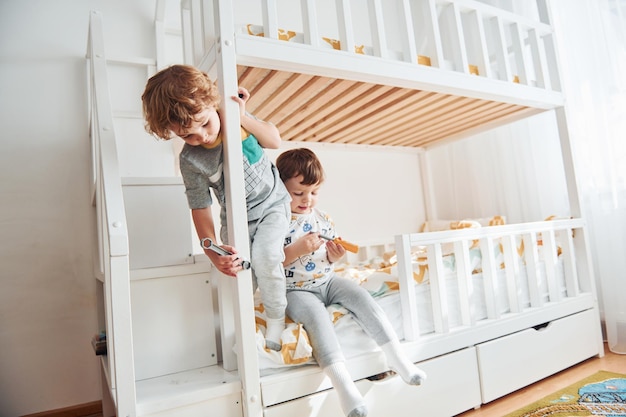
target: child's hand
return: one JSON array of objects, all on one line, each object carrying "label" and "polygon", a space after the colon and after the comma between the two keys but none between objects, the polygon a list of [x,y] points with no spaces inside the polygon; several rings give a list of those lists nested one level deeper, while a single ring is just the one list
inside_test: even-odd
[{"label": "child's hand", "polygon": [[227,245],[221,245],[221,247],[227,250],[233,254],[231,255],[220,255],[217,253],[210,251],[204,251],[210,259],[213,264],[219,271],[228,276],[236,277],[237,273],[243,269],[242,264],[242,259],[238,256],[235,248],[231,246]]},{"label": "child's hand", "polygon": [[244,87],[240,87],[239,86],[238,91],[236,96],[232,96],[232,99],[238,103],[240,112],[240,117],[244,117],[245,113],[245,104],[248,100],[250,98],[250,94],[248,90]]},{"label": "child's hand", "polygon": [[338,244],[331,240],[326,242],[327,257],[329,262],[334,263],[338,261],[345,255],[346,251],[342,245]]},{"label": "child's hand", "polygon": [[319,249],[325,241],[319,235],[319,233],[314,233],[312,232],[303,236],[294,242],[292,245],[294,245],[294,251],[300,256],[312,253]]}]

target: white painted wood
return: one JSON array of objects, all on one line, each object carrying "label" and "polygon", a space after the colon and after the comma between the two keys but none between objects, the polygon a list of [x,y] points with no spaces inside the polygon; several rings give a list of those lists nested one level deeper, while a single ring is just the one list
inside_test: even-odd
[{"label": "white painted wood", "polygon": [[518,284],[517,284],[520,274],[520,266],[519,257],[517,252],[516,235],[509,235],[501,237],[505,267],[507,290],[509,304],[511,313],[519,313],[521,310],[521,305],[518,293]]},{"label": "white painted wood", "polygon": [[124,202],[129,234],[130,258],[130,269],[138,269],[192,263],[192,241],[195,237],[192,233],[190,213],[185,196],[185,188],[181,178],[175,178],[169,179],[164,179],[160,185],[154,177],[145,182],[138,179],[126,181],[123,188]]},{"label": "white painted wood", "polygon": [[165,416],[172,417],[182,415],[186,416],[213,415],[242,417],[243,413],[241,401],[241,384],[236,373],[227,372],[218,366],[211,366],[162,376],[137,382],[137,416]]},{"label": "white painted wood", "polygon": [[400,23],[401,31],[404,35],[403,44],[403,53],[404,61],[413,63],[417,62],[417,51],[415,37],[415,31],[412,18],[411,5],[409,0],[401,0],[400,6],[401,10],[400,14],[403,18]]},{"label": "white painted wood", "polygon": [[[475,353],[473,347],[420,363],[417,365],[428,373],[429,379],[421,386],[408,386],[397,375],[375,383],[365,379],[357,381],[357,386],[363,395],[369,410],[368,417],[386,417],[391,415],[401,417],[413,417],[418,409],[420,414],[435,417],[447,417],[478,406],[480,401],[479,379]],[[326,417],[343,416],[335,391],[332,389],[267,408],[264,417],[322,416]],[[454,392],[454,401],[449,401],[451,392]]]},{"label": "white painted wood", "polygon": [[212,288],[208,273],[202,273],[133,281],[131,287],[135,377],[139,380],[205,367],[217,364],[217,351],[213,319]]},{"label": "white painted wood", "polygon": [[563,263],[564,273],[566,282],[567,296],[570,297],[575,297],[579,295],[580,289],[578,283],[578,279],[576,266],[575,251],[573,239],[573,235],[574,231],[570,229],[565,229],[557,232],[558,240],[561,244]]},{"label": "white painted wood", "polygon": [[[234,100],[223,99],[220,105],[220,112],[224,136],[224,171],[226,194],[228,233],[229,243],[236,248],[243,258],[250,259],[249,237],[246,222],[241,219],[247,219],[247,212],[242,155],[242,146],[240,136],[240,124],[239,107]],[[255,338],[256,330],[254,319],[253,289],[251,271],[245,270],[238,273],[237,279],[230,281],[235,285],[233,311],[221,311],[221,314],[230,314],[234,316],[238,366],[243,391],[242,395],[243,413],[245,417],[260,417],[262,413],[259,372]],[[221,96],[225,98],[235,95],[238,87],[236,66],[234,12],[231,2],[227,0],[217,0],[216,26],[222,52],[217,55],[218,88]],[[268,14],[263,24],[268,25],[271,18]],[[223,352],[232,346],[222,346]],[[271,30],[276,28],[266,27]]]},{"label": "white painted wood", "polygon": [[387,58],[388,56],[387,45],[381,0],[368,0],[369,17],[372,36],[372,42],[373,54],[378,57]]},{"label": "white painted wood", "polygon": [[[263,23],[264,31],[264,36],[271,39],[278,39],[278,27],[277,8],[277,4],[276,0],[262,0]],[[226,4],[224,5],[232,10],[224,10],[224,12],[233,13],[232,6]]]},{"label": "white painted wood", "polygon": [[523,30],[518,22],[510,24],[512,43],[512,49],[517,70],[517,75],[521,84],[531,85],[529,75],[527,60],[525,57],[525,46]]},{"label": "white painted wood", "polygon": [[401,300],[403,324],[404,336],[405,340],[412,341],[417,339],[420,333],[418,323],[418,315],[416,301],[416,296],[412,289],[414,285],[412,263],[410,254],[412,246],[408,235],[398,235],[395,241],[398,265],[400,294]]},{"label": "white painted wood", "polygon": [[557,269],[558,265],[557,252],[557,244],[555,240],[555,236],[554,231],[550,231],[542,233],[543,259],[548,287],[549,299],[552,302],[557,302],[561,300],[561,295],[557,281]]},{"label": "white painted wood", "polygon": [[540,294],[539,279],[538,267],[539,269],[539,263],[536,232],[531,232],[523,235],[524,250],[524,254],[526,266],[526,271],[528,278],[529,294],[531,307],[540,307],[544,304]]},{"label": "white painted wood", "polygon": [[486,403],[548,376],[598,353],[595,330],[597,326],[593,310],[588,310],[550,323],[544,328],[537,330],[531,328],[520,332],[478,345],[477,349],[482,391],[482,401]]},{"label": "white painted wood", "polygon": [[440,243],[429,244],[427,249],[429,276],[429,280],[431,291],[431,296],[433,311],[434,328],[436,333],[447,333],[449,330],[449,322],[447,290],[445,285],[442,248]]},{"label": "white painted wood", "polygon": [[495,50],[498,73],[498,79],[506,81],[510,81],[512,78],[509,60],[508,59],[508,50],[504,30],[504,26],[500,18],[498,16],[490,18],[490,23],[493,27],[495,33],[496,51]]},{"label": "white painted wood", "polygon": [[118,169],[116,145],[112,116],[105,56],[102,17],[99,12],[94,11],[90,14],[89,27],[88,57],[90,62],[91,88],[91,98],[92,123],[98,128],[93,130],[95,146],[99,149],[94,153],[100,158],[92,161],[95,165],[96,180],[101,198],[99,202],[101,206],[98,226],[101,246],[101,256],[105,282],[105,293],[109,295],[108,300],[105,305],[109,310],[106,314],[107,324],[107,337],[108,351],[113,359],[110,365],[109,376],[116,391],[112,391],[119,415],[134,415],[136,399],[131,321],[128,233],[124,211],[121,182]]},{"label": "white painted wood", "polygon": [[243,417],[241,406],[241,397],[240,393],[235,393],[226,396],[208,400],[204,400],[179,407],[172,408],[168,410],[147,414],[140,414],[146,417],[187,417],[208,416],[231,417]]},{"label": "white painted wood", "polygon": [[315,3],[315,0],[301,0],[301,7],[303,15],[303,27],[304,43],[315,47],[319,47],[321,40],[321,34],[320,36],[317,20],[317,11]]},{"label": "white painted wood", "polygon": [[460,10],[456,3],[451,3],[451,14],[450,19],[453,50],[453,61],[459,66],[455,69],[465,74],[469,74],[469,65],[467,53],[467,45],[463,31],[461,16]]},{"label": "white painted wood", "polygon": [[551,83],[550,76],[548,72],[548,64],[545,49],[542,40],[535,29],[530,29],[528,33],[529,45],[530,46],[536,79],[536,86],[541,88],[550,89],[552,88]]},{"label": "white painted wood", "polygon": [[500,316],[500,312],[496,302],[497,281],[494,254],[495,248],[493,239],[489,237],[480,240],[480,246],[482,261],[482,276],[484,283],[484,293],[487,312],[487,317],[490,319],[498,319]]},{"label": "white painted wood", "polygon": [[336,3],[337,11],[339,38],[341,45],[341,50],[351,52],[349,53],[354,53],[355,42],[354,39],[354,31],[353,27],[350,0],[338,0]]},{"label": "white painted wood", "polygon": [[431,63],[434,67],[443,68],[444,63],[444,59],[442,38],[438,15],[437,4],[437,0],[428,0],[423,3],[426,8],[425,15],[425,19],[424,23],[426,27],[425,30],[427,34],[427,41],[432,42],[432,49],[430,49],[431,57]]},{"label": "white painted wood", "polygon": [[475,320],[471,313],[470,298],[473,291],[470,266],[469,247],[468,241],[464,240],[454,242],[454,253],[456,265],[456,270],[459,296],[459,300],[462,322],[463,325],[470,326],[475,324]]}]

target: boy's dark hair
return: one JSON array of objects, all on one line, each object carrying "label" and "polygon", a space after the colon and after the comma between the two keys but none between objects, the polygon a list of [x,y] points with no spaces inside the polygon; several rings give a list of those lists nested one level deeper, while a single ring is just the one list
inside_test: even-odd
[{"label": "boy's dark hair", "polygon": [[171,130],[172,125],[178,125],[184,128],[188,128],[194,120],[194,116],[206,109],[211,107],[218,108],[220,101],[220,96],[215,83],[210,80],[207,74],[190,65],[173,65],[158,72],[149,79],[142,95],[143,109],[146,131],[166,140],[174,136]]},{"label": "boy's dark hair", "polygon": [[306,148],[296,148],[284,152],[277,157],[276,162],[276,166],[279,171],[281,179],[283,182],[292,178],[302,175],[303,179],[302,184],[307,185],[321,184],[324,180],[325,175],[321,163],[313,151]]}]

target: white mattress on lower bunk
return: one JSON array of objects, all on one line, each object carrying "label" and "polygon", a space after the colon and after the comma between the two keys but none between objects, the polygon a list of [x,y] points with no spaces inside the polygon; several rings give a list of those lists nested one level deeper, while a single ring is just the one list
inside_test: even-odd
[{"label": "white mattress on lower bunk", "polygon": [[[355,265],[339,265],[338,272],[343,279],[355,279],[367,288],[386,313],[400,339],[403,339],[403,322],[397,280],[397,267],[378,257]],[[288,321],[287,327],[282,336],[283,348],[280,352],[265,349],[264,330],[265,319],[258,292],[255,297],[257,332],[256,337],[261,375],[273,374],[278,370],[301,365],[316,363],[311,354],[312,350],[305,332],[301,325]],[[378,350],[377,345],[364,332],[359,325],[345,309],[336,305],[328,306],[329,318],[334,319],[336,332],[345,357],[350,358],[364,353]],[[416,281],[414,287],[418,309],[418,325],[422,335],[432,334],[435,330],[434,326],[430,284],[427,270],[423,269],[423,263],[415,262],[414,267]],[[458,279],[452,267],[453,263],[448,265],[445,279],[448,307],[449,327],[453,328],[461,325]],[[476,322],[487,319],[487,311],[483,274],[478,272],[473,274],[469,285],[471,314]],[[503,269],[498,269],[495,292],[497,310],[502,314],[510,312],[505,273]],[[522,308],[531,306],[525,266],[521,264],[517,282],[518,296]],[[540,295],[545,302],[549,299],[547,282],[543,268],[538,267],[538,275]],[[565,277],[559,260],[558,275],[559,290],[565,295]]]}]

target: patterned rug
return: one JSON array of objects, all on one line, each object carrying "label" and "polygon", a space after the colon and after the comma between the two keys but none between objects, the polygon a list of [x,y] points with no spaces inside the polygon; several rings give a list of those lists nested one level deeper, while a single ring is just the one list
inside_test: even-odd
[{"label": "patterned rug", "polygon": [[586,416],[619,417],[626,417],[626,375],[605,371],[600,371],[595,374],[550,395],[530,405],[504,417],[563,417]]}]

